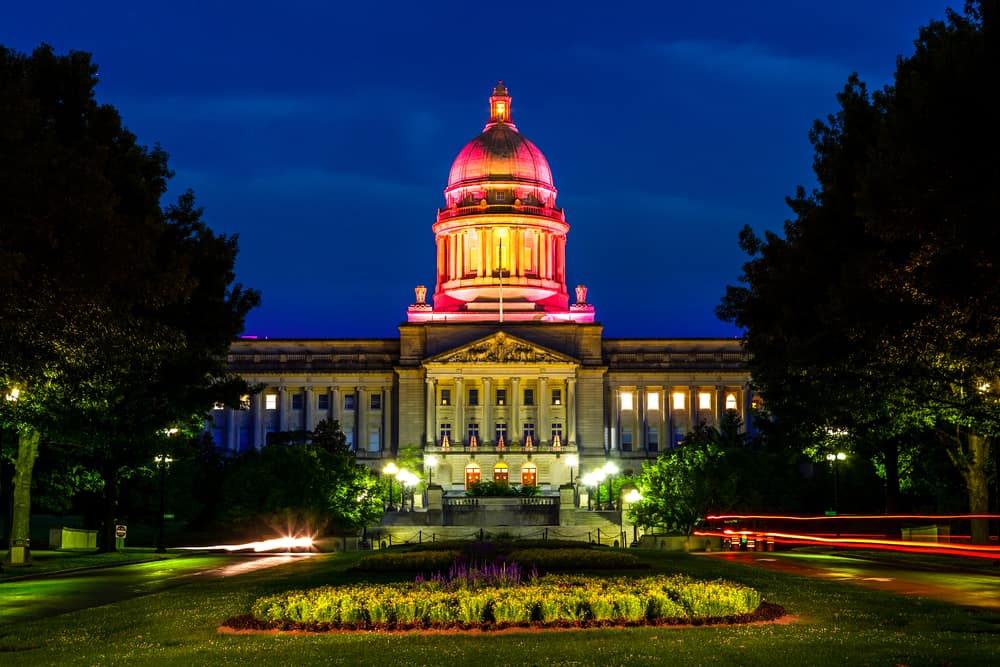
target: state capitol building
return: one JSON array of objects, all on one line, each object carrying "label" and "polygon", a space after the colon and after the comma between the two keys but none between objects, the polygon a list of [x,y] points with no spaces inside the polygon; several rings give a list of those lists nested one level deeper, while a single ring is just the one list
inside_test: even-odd
[{"label": "state capitol building", "polygon": [[488,480],[538,486],[543,495],[552,495],[574,475],[613,460],[621,471],[639,473],[643,462],[676,445],[696,423],[715,424],[726,410],[735,410],[748,422],[750,399],[745,353],[736,339],[605,338],[585,285],[566,286],[569,227],[566,212],[557,205],[557,192],[546,157],[513,123],[508,90],[500,82],[492,92],[489,119],[483,131],[456,154],[434,225],[436,281],[432,292],[418,285],[396,339],[243,339],[234,343],[228,357],[230,370],[266,388],[250,399],[249,410],[216,409],[208,425],[219,448],[235,453],[264,446],[273,432],[312,430],[321,419],[338,420],[358,460],[379,471],[405,447],[436,456],[433,480],[445,494],[463,495],[469,483]]}]

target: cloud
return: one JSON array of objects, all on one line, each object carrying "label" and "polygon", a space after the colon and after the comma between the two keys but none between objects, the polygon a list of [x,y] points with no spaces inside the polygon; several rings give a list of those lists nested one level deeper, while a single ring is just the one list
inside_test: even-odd
[{"label": "cloud", "polygon": [[834,62],[810,57],[778,54],[760,45],[748,43],[734,44],[711,40],[678,40],[663,42],[647,42],[642,47],[645,51],[684,65],[697,67],[712,73],[733,79],[757,81],[761,83],[829,86],[830,82],[844,81],[850,72],[850,68]]}]

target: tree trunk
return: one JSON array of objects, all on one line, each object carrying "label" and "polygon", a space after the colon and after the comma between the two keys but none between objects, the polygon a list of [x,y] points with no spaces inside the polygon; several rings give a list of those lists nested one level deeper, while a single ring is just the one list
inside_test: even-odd
[{"label": "tree trunk", "polygon": [[103,510],[103,518],[99,543],[99,553],[117,552],[117,542],[115,534],[115,528],[118,517],[116,516],[117,504],[117,471],[113,464],[106,464],[102,469],[102,477],[104,484],[102,500]]},{"label": "tree trunk", "polygon": [[[990,439],[976,434],[968,434],[968,455],[966,469],[963,473],[966,481],[969,497],[969,511],[973,514],[989,514],[989,491],[988,487],[989,477],[988,465],[990,452]],[[984,518],[971,519],[971,536],[973,544],[989,544],[989,520]]]},{"label": "tree trunk", "polygon": [[19,428],[18,450],[13,481],[13,512],[9,550],[5,563],[14,566],[24,566],[31,564],[30,547],[30,525],[31,483],[34,465],[38,454],[40,434],[29,427]]}]

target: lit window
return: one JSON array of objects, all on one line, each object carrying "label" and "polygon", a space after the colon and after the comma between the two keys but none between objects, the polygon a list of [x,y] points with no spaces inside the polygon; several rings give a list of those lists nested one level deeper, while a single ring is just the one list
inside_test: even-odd
[{"label": "lit window", "polygon": [[506,192],[502,191],[496,191],[495,196],[497,201],[505,201],[506,199]]},{"label": "lit window", "polygon": [[382,406],[382,398],[381,393],[373,393],[370,397],[370,410],[381,410]]},{"label": "lit window", "polygon": [[329,393],[323,393],[317,395],[317,402],[319,410],[329,410],[330,400]]},{"label": "lit window", "polygon": [[622,391],[621,394],[621,411],[629,411],[633,409],[633,395],[631,391]]},{"label": "lit window", "polygon": [[506,404],[506,396],[507,394],[506,389],[496,389],[496,405],[502,406]]},{"label": "lit window", "polygon": [[480,252],[478,231],[467,231],[465,237],[465,259],[464,263],[467,272],[475,274],[478,270],[480,257],[479,252]]},{"label": "lit window", "polygon": [[657,428],[650,426],[647,432],[647,449],[653,452],[658,451],[659,439],[659,432]]},{"label": "lit window", "polygon": [[296,410],[302,410],[304,405],[304,394],[299,392],[291,394],[291,409]]},{"label": "lit window", "polygon": [[763,403],[762,399],[758,396],[754,396],[751,401],[751,406],[753,410],[759,410],[763,409]]},{"label": "lit window", "polygon": [[701,392],[698,394],[699,410],[710,410],[712,406],[711,403],[711,394],[707,392]]},{"label": "lit window", "polygon": [[225,406],[224,407],[224,403],[216,402],[213,407],[214,410],[223,410]]},{"label": "lit window", "polygon": [[729,393],[731,394],[727,394],[725,401],[725,409],[728,411],[737,409],[737,403],[735,394]]},{"label": "lit window", "polygon": [[240,398],[240,410],[249,410],[251,404],[250,395],[242,395]]},{"label": "lit window", "polygon": [[525,442],[530,438],[533,443],[535,436],[535,425],[532,423],[524,423],[523,426],[523,437]]},{"label": "lit window", "polygon": [[277,410],[277,394],[265,394],[265,410]]},{"label": "lit window", "polygon": [[509,260],[510,243],[508,239],[508,233],[506,228],[496,228],[494,232],[495,247],[494,248],[494,270],[508,271],[510,267]]},{"label": "lit window", "polygon": [[440,389],[440,404],[444,406],[450,405],[450,389]]},{"label": "lit window", "polygon": [[562,428],[563,428],[561,423],[553,423],[551,426],[552,440],[554,444],[557,440],[561,442],[562,434]]},{"label": "lit window", "polygon": [[534,394],[533,389],[524,389],[524,406],[534,406]]},{"label": "lit window", "polygon": [[553,405],[561,405],[561,389],[553,389],[551,396]]},{"label": "lit window", "polygon": [[440,438],[441,442],[450,442],[451,438],[452,425],[449,423],[442,423],[440,426]]},{"label": "lit window", "polygon": [[659,410],[659,393],[656,391],[647,393],[647,410],[652,411]]},{"label": "lit window", "polygon": [[479,406],[479,389],[470,389],[468,396],[468,405],[473,406]]},{"label": "lit window", "polygon": [[672,395],[672,402],[673,410],[685,410],[685,397],[684,393],[680,392],[674,392]]},{"label": "lit window", "polygon": [[632,430],[629,428],[623,428],[621,434],[621,447],[622,451],[628,452],[632,451],[633,437]]},{"label": "lit window", "polygon": [[474,441],[478,443],[479,437],[479,423],[469,423],[468,425],[467,434],[471,445]]},{"label": "lit window", "polygon": [[495,424],[495,441],[498,445],[502,443],[505,444],[507,443],[507,423],[500,422]]}]

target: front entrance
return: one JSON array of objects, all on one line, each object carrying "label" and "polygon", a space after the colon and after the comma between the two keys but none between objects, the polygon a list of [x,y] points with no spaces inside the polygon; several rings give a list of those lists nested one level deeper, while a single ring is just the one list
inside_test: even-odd
[{"label": "front entrance", "polygon": [[522,486],[537,486],[537,467],[534,463],[528,462],[522,467],[521,476],[521,482]]},{"label": "front entrance", "polygon": [[480,482],[481,478],[481,469],[479,465],[475,463],[468,463],[465,468],[465,486],[467,490],[474,484]]}]

